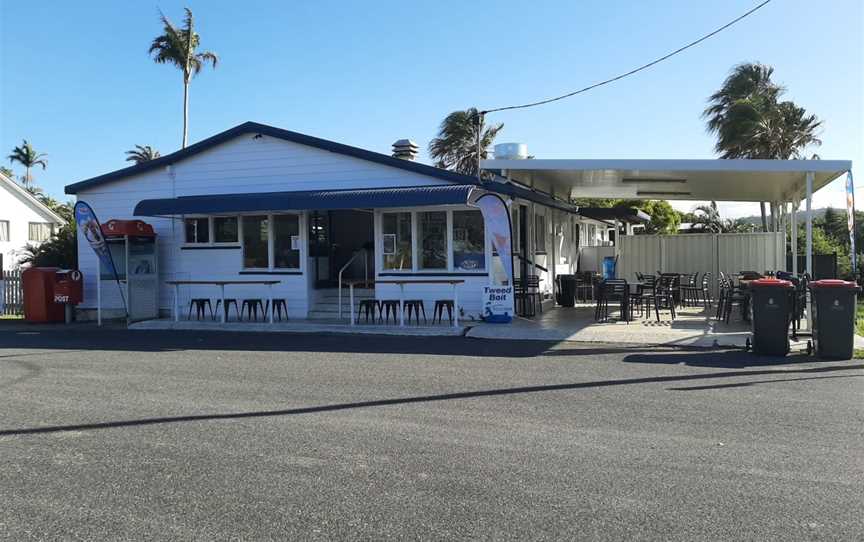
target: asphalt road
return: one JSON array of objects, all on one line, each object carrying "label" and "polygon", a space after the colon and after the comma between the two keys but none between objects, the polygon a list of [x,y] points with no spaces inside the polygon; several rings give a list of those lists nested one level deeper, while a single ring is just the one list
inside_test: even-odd
[{"label": "asphalt road", "polygon": [[0,327],[0,539],[330,540],[334,539],[799,540],[864,540],[864,365],[861,361],[837,362],[775,361],[741,353],[618,348],[535,342],[491,342],[468,339],[143,332],[81,328],[67,331]]}]

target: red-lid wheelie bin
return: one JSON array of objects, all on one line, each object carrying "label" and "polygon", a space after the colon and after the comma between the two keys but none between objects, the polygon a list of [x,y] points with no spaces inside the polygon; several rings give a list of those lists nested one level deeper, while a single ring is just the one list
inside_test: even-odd
[{"label": "red-lid wheelie bin", "polygon": [[791,282],[774,278],[764,278],[750,282],[751,308],[752,313],[751,322],[752,339],[747,338],[747,348],[757,354],[768,355],[786,356],[790,351],[789,333],[792,311],[794,286]]},{"label": "red-lid wheelie bin", "polygon": [[[856,314],[856,298],[860,288],[855,282],[832,279],[825,279],[809,283],[812,299],[812,309],[813,318],[812,327],[813,345],[816,356],[823,359],[847,360],[853,358]],[[812,346],[808,345],[808,353]]]}]

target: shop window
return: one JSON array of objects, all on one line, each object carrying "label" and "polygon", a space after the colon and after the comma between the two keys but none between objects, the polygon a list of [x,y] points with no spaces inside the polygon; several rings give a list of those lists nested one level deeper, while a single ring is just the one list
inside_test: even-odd
[{"label": "shop window", "polygon": [[215,243],[238,243],[238,221],[237,217],[213,217],[213,235]]},{"label": "shop window", "polygon": [[299,215],[274,215],[273,220],[274,246],[274,268],[300,269],[300,258]]},{"label": "shop window", "polygon": [[[28,240],[31,241],[38,242],[45,241],[51,238],[54,232],[54,224],[46,223],[40,223],[30,222],[28,225]],[[8,234],[8,227],[7,232]]]},{"label": "shop window", "polygon": [[465,271],[482,270],[486,268],[485,257],[485,238],[484,221],[480,211],[453,211],[453,251],[454,271]]},{"label": "shop window", "polygon": [[382,221],[383,245],[382,249],[383,261],[383,269],[388,270],[412,270],[412,228],[411,213],[404,212],[382,214]]},{"label": "shop window", "polygon": [[204,217],[202,218],[188,218],[184,220],[185,228],[185,242],[189,244],[204,243],[209,243],[209,218]]},{"label": "shop window", "polygon": [[545,215],[539,214],[535,214],[535,252],[543,254],[546,253],[546,239],[547,235]]},{"label": "shop window", "polygon": [[421,242],[419,256],[421,269],[447,269],[447,213],[444,211],[418,212],[418,237]]},{"label": "shop window", "polygon": [[243,266],[246,268],[269,268],[269,261],[268,230],[269,228],[267,216],[243,216]]}]

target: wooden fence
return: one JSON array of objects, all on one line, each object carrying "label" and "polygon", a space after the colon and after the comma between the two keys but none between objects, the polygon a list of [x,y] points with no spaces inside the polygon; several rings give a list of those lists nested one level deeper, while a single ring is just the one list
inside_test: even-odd
[{"label": "wooden fence", "polygon": [[3,297],[2,310],[1,315],[23,315],[24,305],[24,300],[21,276],[21,270],[8,270],[2,272],[3,285],[2,292]]}]

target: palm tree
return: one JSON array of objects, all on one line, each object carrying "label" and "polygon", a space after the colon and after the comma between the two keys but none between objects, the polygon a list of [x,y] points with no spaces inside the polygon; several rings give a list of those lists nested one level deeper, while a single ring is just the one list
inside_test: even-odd
[{"label": "palm tree", "polygon": [[692,227],[697,225],[701,226],[701,230],[713,233],[722,233],[725,229],[726,225],[720,215],[715,201],[711,201],[709,205],[697,206],[692,213],[693,218]]},{"label": "palm tree", "polygon": [[18,162],[25,167],[25,174],[22,179],[25,186],[29,186],[32,182],[31,169],[40,164],[43,170],[47,167],[46,153],[37,153],[30,143],[24,138],[22,145],[14,147],[11,154],[8,157],[10,163]]},{"label": "palm tree", "polygon": [[[785,89],[771,80],[774,68],[758,63],[747,63],[736,66],[724,82],[723,87],[709,97],[709,104],[703,113],[709,132],[718,135],[715,147],[721,158],[780,159],[802,158],[804,149],[812,145],[819,146],[821,142],[816,135],[821,123],[815,115],[808,115],[804,109],[789,101],[778,102]],[[768,231],[765,203],[760,201],[760,207],[763,231]]]},{"label": "palm tree", "polygon": [[136,165],[158,158],[161,156],[158,150],[153,149],[150,145],[135,145],[134,149],[126,151],[127,156],[126,161],[130,161],[135,162]]},{"label": "palm tree", "polygon": [[182,147],[186,148],[188,141],[188,120],[189,86],[192,78],[200,72],[208,61],[214,69],[219,60],[217,55],[211,51],[197,52],[200,36],[195,32],[192,11],[188,8],[184,8],[186,15],[183,28],[177,28],[165,15],[160,12],[160,18],[163,25],[163,33],[155,38],[151,44],[149,51],[156,63],[165,63],[172,64],[182,71],[183,75],[184,94],[183,103],[183,132]]},{"label": "palm tree", "polygon": [[448,169],[467,175],[476,175],[478,167],[478,155],[477,140],[478,128],[481,134],[480,143],[480,159],[486,159],[488,151],[499,131],[503,128],[503,124],[492,125],[484,128],[480,114],[476,108],[470,108],[463,111],[456,111],[449,114],[440,125],[438,136],[429,142],[429,153],[437,167]]}]

